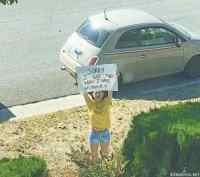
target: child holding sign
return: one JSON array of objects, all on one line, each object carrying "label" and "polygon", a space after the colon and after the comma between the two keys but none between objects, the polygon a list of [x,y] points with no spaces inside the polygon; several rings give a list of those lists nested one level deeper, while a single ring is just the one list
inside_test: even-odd
[{"label": "child holding sign", "polygon": [[112,102],[112,92],[110,91],[100,91],[96,92],[93,92],[85,93],[84,96],[88,109],[89,116],[90,122],[90,128],[88,136],[88,140],[89,142],[92,160],[94,161],[97,159],[98,155],[98,149],[100,146],[100,151],[102,156],[104,157],[108,155],[109,151],[110,141],[111,136],[110,133],[110,126],[111,122],[110,118],[110,114]]},{"label": "child holding sign", "polygon": [[113,64],[104,64],[102,65],[82,66],[76,68],[78,79],[78,85],[80,90],[83,94],[88,108],[89,117],[90,121],[90,128],[88,137],[92,159],[92,160],[96,160],[98,156],[98,150],[100,147],[100,152],[103,157],[108,155],[110,143],[110,128],[111,122],[110,117],[112,102],[112,91],[118,91],[117,74],[117,66]]}]

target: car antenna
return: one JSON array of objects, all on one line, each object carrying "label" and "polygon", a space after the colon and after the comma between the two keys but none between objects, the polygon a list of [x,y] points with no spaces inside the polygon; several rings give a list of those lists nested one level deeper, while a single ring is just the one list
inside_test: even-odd
[{"label": "car antenna", "polygon": [[109,20],[106,13],[106,9],[104,9],[104,16],[105,20]]}]

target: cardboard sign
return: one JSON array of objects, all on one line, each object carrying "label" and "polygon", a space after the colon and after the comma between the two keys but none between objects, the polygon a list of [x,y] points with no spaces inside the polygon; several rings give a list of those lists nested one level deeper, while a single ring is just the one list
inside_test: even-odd
[{"label": "cardboard sign", "polygon": [[117,66],[114,64],[102,64],[104,65],[99,65],[87,66],[77,67],[76,70],[78,78],[78,85],[81,92],[103,91],[118,91],[118,87],[117,70]]}]

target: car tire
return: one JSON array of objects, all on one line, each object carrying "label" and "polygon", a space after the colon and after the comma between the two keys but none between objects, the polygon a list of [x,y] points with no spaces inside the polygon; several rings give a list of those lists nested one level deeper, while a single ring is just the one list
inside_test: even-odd
[{"label": "car tire", "polygon": [[189,62],[187,64],[184,70],[184,72],[186,76],[194,78],[195,77],[200,76],[200,55],[196,55],[198,56],[193,56]]}]

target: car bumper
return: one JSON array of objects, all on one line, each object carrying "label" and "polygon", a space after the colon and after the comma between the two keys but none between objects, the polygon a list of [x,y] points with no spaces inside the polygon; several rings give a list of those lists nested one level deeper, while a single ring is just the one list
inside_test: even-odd
[{"label": "car bumper", "polygon": [[66,67],[66,65],[64,70],[68,73],[75,79],[77,79],[77,73],[72,70],[68,67]]},{"label": "car bumper", "polygon": [[74,59],[70,57],[67,53],[63,52],[61,52],[60,55],[60,61],[64,64],[66,72],[67,71],[76,81],[77,79],[76,67],[81,66],[80,64],[73,60]]}]

